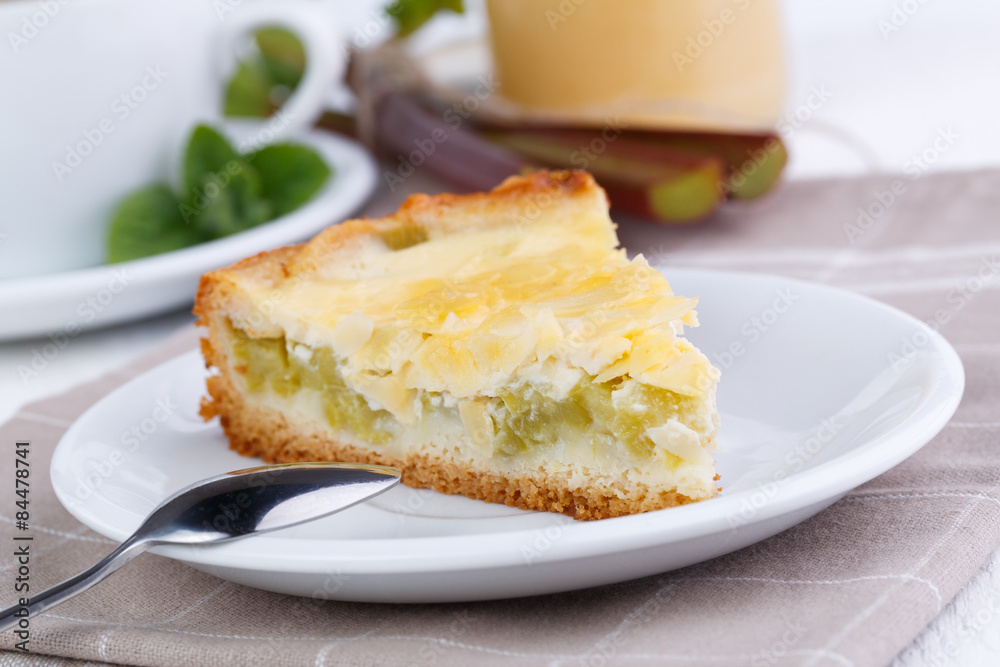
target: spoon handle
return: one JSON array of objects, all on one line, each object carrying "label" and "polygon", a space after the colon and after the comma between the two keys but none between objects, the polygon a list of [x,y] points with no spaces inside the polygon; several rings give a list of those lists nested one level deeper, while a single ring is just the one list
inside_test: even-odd
[{"label": "spoon handle", "polygon": [[107,577],[152,546],[150,542],[132,537],[125,541],[103,559],[83,572],[31,597],[27,606],[16,604],[0,612],[0,632],[18,625],[21,620],[30,618],[87,590]]}]

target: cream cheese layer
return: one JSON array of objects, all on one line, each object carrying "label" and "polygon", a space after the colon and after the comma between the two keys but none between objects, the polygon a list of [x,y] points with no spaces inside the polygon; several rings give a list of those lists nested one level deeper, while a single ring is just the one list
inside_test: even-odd
[{"label": "cream cheese layer", "polygon": [[437,237],[415,234],[416,244],[395,250],[379,235],[361,235],[351,238],[349,252],[335,252],[315,270],[294,274],[289,279],[269,285],[239,274],[235,282],[253,306],[288,339],[314,348],[329,348],[344,361],[341,371],[348,383],[383,403],[400,403],[413,390],[444,392],[459,399],[495,396],[499,389],[513,381],[543,381],[546,386],[569,390],[584,373],[604,382],[626,377],[685,396],[702,397],[712,393],[719,374],[702,354],[680,335],[684,325],[696,325],[695,299],[674,295],[666,279],[640,255],[630,261],[616,245],[612,222],[605,216],[591,215],[570,224],[563,221],[454,232]]}]

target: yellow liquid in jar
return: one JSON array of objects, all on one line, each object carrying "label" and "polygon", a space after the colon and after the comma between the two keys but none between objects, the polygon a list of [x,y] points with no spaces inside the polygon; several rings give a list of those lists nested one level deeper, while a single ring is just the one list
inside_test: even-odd
[{"label": "yellow liquid in jar", "polygon": [[784,104],[785,82],[784,60],[778,0],[488,0],[493,57],[501,95],[534,115],[600,125],[619,115],[623,123],[639,127],[717,130],[772,130]]}]

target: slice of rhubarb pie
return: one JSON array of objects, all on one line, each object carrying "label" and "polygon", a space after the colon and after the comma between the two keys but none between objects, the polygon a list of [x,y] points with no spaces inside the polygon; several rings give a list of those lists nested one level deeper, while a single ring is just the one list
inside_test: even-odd
[{"label": "slice of rhubarb pie", "polygon": [[640,256],[630,261],[619,246],[604,193],[586,172],[539,172],[509,179],[490,193],[409,197],[397,213],[378,219],[353,220],[329,228],[307,243],[261,254],[202,277],[194,311],[208,331],[202,353],[212,369],[201,413],[206,420],[218,416],[234,450],[272,462],[326,460],[379,463],[401,468],[405,484],[528,509],[561,512],[578,519],[596,519],[649,511],[709,498],[717,493],[713,456],[718,419],[714,397],[719,372],[682,335],[683,325],[695,325],[695,299],[674,295],[666,279]]}]

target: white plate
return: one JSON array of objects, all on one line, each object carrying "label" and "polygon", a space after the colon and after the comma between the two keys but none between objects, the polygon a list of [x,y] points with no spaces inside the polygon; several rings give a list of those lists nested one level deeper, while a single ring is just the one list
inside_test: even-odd
[{"label": "white plate", "polygon": [[339,222],[359,208],[372,193],[377,182],[377,170],[368,152],[356,142],[327,132],[311,131],[294,138],[316,149],[333,169],[333,174],[324,188],[298,210],[251,230],[189,248],[139,260],[17,280],[0,280],[0,310],[10,316],[0,318],[0,340],[49,334],[57,338],[72,337],[87,329],[102,327],[175,309],[191,302],[200,276],[206,272],[268,249],[306,239],[331,224]]},{"label": "white plate", "polygon": [[[701,327],[691,331],[691,339],[724,369],[718,399],[723,421],[718,467],[724,491],[718,498],[687,506],[595,522],[576,522],[555,514],[529,512],[400,486],[366,504],[313,523],[243,541],[203,548],[163,547],[157,552],[232,581],[274,591],[344,600],[395,602],[427,602],[501,598],[554,592],[626,580],[678,568],[725,554],[780,532],[824,509],[855,487],[903,461],[938,433],[958,407],[965,379],[959,357],[943,338],[911,317],[878,302],[840,290],[779,277],[677,269],[665,271],[679,294],[700,294]],[[162,498],[196,480],[251,464],[230,450],[217,423],[203,424],[196,414],[205,372],[197,352],[191,352],[156,368],[105,397],[78,420],[59,444],[52,462],[52,482],[60,500],[82,523],[111,538],[123,540]]]}]

